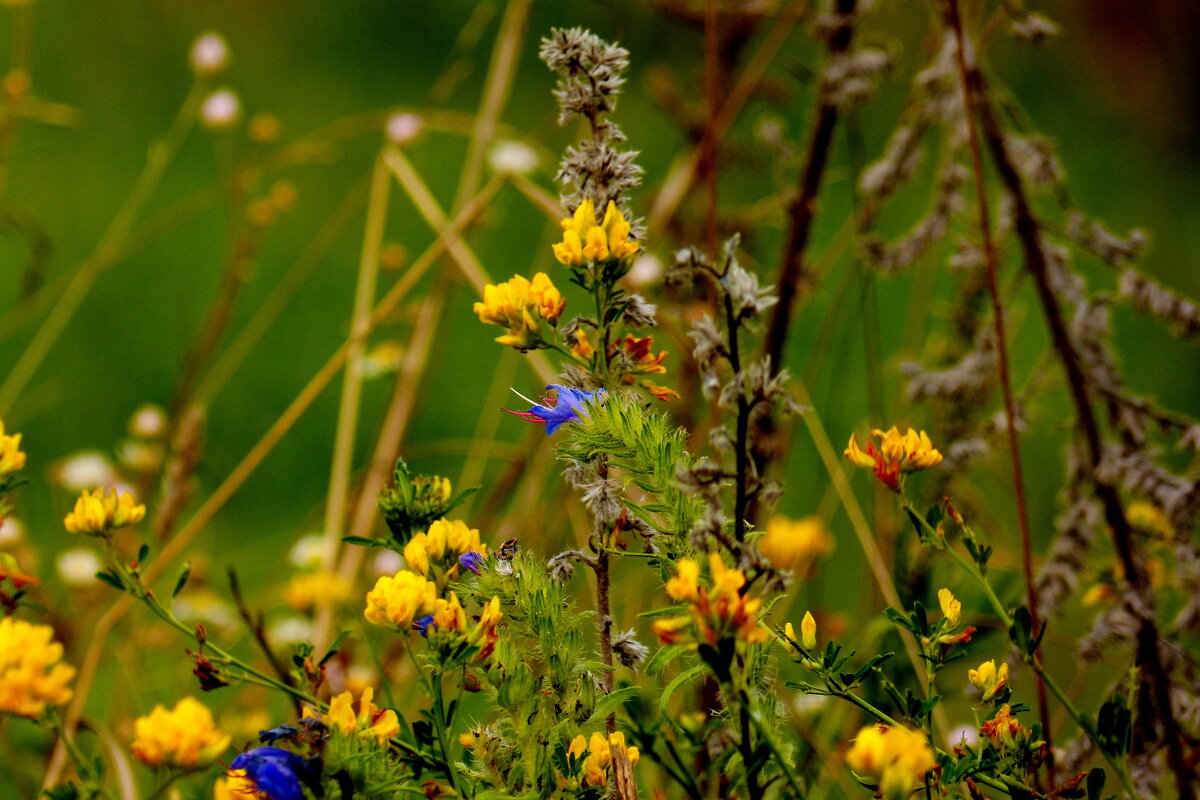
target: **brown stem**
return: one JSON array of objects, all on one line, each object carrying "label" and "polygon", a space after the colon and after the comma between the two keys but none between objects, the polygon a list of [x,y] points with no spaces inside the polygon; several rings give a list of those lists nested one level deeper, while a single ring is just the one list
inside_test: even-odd
[{"label": "brown stem", "polygon": [[[1026,266],[1034,281],[1055,349],[1063,366],[1067,385],[1087,447],[1092,482],[1104,513],[1125,578],[1131,590],[1144,603],[1136,639],[1135,661],[1151,694],[1154,713],[1161,727],[1169,765],[1174,774],[1178,797],[1182,800],[1195,800],[1195,777],[1185,761],[1182,735],[1171,706],[1169,679],[1161,661],[1158,646],[1159,634],[1155,623],[1149,582],[1135,555],[1132,531],[1116,487],[1098,473],[1103,457],[1101,432],[1088,395],[1088,382],[1074,344],[1068,333],[1058,301],[1050,285],[1049,268],[1041,244],[1039,226],[1023,190],[1021,179],[1007,150],[1003,132],[990,104],[983,99],[984,81],[978,69],[971,72],[972,88],[981,99],[978,110],[983,126],[984,138],[997,171],[1012,201],[1014,226],[1021,245]],[[1145,744],[1135,736],[1135,748]]]},{"label": "brown stem", "polygon": [[[764,349],[774,365],[781,365],[795,299],[803,276],[804,266],[803,259],[816,213],[817,199],[828,159],[840,110],[830,97],[822,94],[818,102],[816,117],[798,192],[789,207],[790,222],[777,283],[778,302],[775,306],[766,337]],[[836,12],[841,21],[829,39],[828,54],[831,59],[849,50],[853,32],[853,16],[857,0],[837,0]]]},{"label": "brown stem", "polygon": [[[597,621],[601,662],[610,669],[605,670],[601,681],[605,694],[611,694],[615,688],[614,673],[614,657],[611,639],[610,566],[609,545],[605,540],[608,535],[607,525],[596,547],[597,553],[593,568],[596,576]],[[597,478],[602,481],[606,479],[608,472],[607,464],[602,457],[597,465]],[[616,731],[616,718],[614,712],[606,718],[606,730],[610,734]]]},{"label": "brown stem", "polygon": [[[231,566],[227,571],[230,591],[237,610],[256,644],[281,682],[292,687],[296,686],[292,676],[280,661],[270,646],[266,638],[261,615],[255,616],[247,604],[241,590],[240,583],[236,572]],[[294,695],[288,694],[298,718],[304,715],[300,700]]]},{"label": "brown stem", "polygon": [[717,253],[718,241],[717,212],[717,150],[716,119],[720,110],[718,34],[717,0],[707,0],[705,12],[705,91],[708,117],[701,146],[700,172],[704,175],[707,200],[706,213],[706,240],[708,253],[713,256]]},{"label": "brown stem", "polygon": [[[957,0],[949,0],[945,7],[947,22],[954,32],[957,48],[957,59],[963,94],[964,110],[973,169],[980,228],[985,256],[988,292],[991,300],[999,377],[1004,401],[1007,437],[1022,553],[1022,571],[1033,630],[1039,630],[1039,616],[1032,564],[1031,540],[1026,497],[1016,423],[1016,416],[1009,368],[1005,320],[998,282],[998,256],[991,228],[990,214],[974,111],[976,103],[967,63],[965,38]],[[1041,672],[1036,672],[1036,684],[1039,716],[1046,745],[1047,776],[1050,787],[1056,784],[1047,690]]]}]

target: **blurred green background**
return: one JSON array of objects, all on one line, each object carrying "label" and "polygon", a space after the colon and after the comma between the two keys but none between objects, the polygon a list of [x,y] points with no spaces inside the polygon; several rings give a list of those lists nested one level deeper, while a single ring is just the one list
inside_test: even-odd
[{"label": "blurred green background", "polygon": [[[368,115],[358,129],[308,163],[266,177],[293,182],[298,199],[263,234],[222,342],[233,340],[324,223],[370,171],[389,112],[475,111],[504,5],[497,2],[102,2],[39,0],[27,8],[0,8],[0,65],[29,40],[32,89],[37,98],[74,109],[66,125],[22,121],[9,142],[1,206],[45,235],[47,258],[30,268],[28,242],[8,228],[0,242],[0,378],[17,362],[66,282],[92,252],[190,89],[187,49],[202,31],[217,30],[228,40],[233,61],[217,82],[238,92],[246,121],[262,111],[279,118],[284,144],[342,119]],[[1195,30],[1193,4],[1074,1],[1052,8],[1065,34],[1037,50],[1000,38],[986,56],[1037,129],[1056,143],[1074,202],[1122,233],[1136,225],[1153,232],[1145,271],[1187,295],[1200,295],[1200,213]],[[71,544],[60,523],[73,498],[47,480],[53,465],[84,449],[113,454],[132,412],[143,403],[167,405],[230,255],[231,211],[218,199],[104,271],[41,366],[3,418],[7,429],[22,432],[33,484],[19,492],[17,511],[46,587],[39,598],[64,616],[95,601],[69,594],[53,577],[53,554]],[[671,164],[696,137],[678,117],[703,119],[701,3],[568,2],[534,4],[501,134],[537,145],[543,160],[531,179],[552,193],[556,155],[579,131],[557,128],[552,76],[537,59],[537,40],[554,26],[583,25],[631,50],[630,80],[617,117],[648,176],[633,209],[644,214]],[[234,467],[346,337],[365,218],[359,208],[284,312],[209,407],[194,497],[202,501]],[[214,520],[192,549],[194,560],[236,565],[262,608],[279,605],[278,592],[264,588],[290,574],[284,555],[299,534],[321,528],[341,379],[320,397]],[[476,293],[445,261],[450,293],[402,452],[416,469],[458,478],[481,419],[520,402],[496,393],[510,384],[532,396],[539,382],[515,354],[500,351],[470,311]],[[777,123],[797,155],[807,140],[820,46],[798,26],[774,60],[768,79],[722,143],[722,218],[756,221],[746,238],[748,260],[767,278],[774,274],[784,219],[775,197],[796,183],[797,157],[782,160],[760,141],[763,122]],[[821,254],[852,211],[850,129],[868,161],[878,157],[904,103],[909,80],[930,52],[928,4],[885,3],[871,14],[860,39],[893,48],[898,66],[838,136],[810,252]],[[789,349],[791,369],[802,375],[815,355],[822,362],[808,386],[834,444],[864,426],[868,408],[857,290],[835,305],[844,256],[798,318]],[[1185,413],[1200,414],[1197,349],[1118,308],[1117,341],[1131,387]],[[468,239],[492,279],[555,269],[549,246],[556,228],[517,191],[506,186]],[[955,293],[952,281],[939,277],[912,352],[892,345],[911,316],[912,277],[878,279],[889,411],[897,423],[923,423],[936,438],[939,423],[904,405],[898,363],[934,348]],[[222,133],[193,130],[148,203],[144,219],[228,178],[232,167],[277,151],[247,138],[244,126]],[[1036,543],[1049,540],[1061,473],[1063,405],[1055,394],[1033,408],[1024,446]],[[853,615],[862,599],[841,589],[866,573],[841,514],[832,519],[838,552],[802,592],[805,602]],[[468,139],[431,124],[405,152],[446,207],[453,197]],[[829,484],[805,433],[796,433],[784,473],[788,491],[780,509],[794,517],[815,512]],[[577,536],[557,501],[546,500],[546,515],[524,513],[484,539],[514,536],[547,552]],[[1014,366],[1023,383],[1045,352],[1045,333],[1026,286],[1013,303]],[[396,186],[384,237],[414,258],[435,238]],[[996,453],[977,478],[1001,541],[1014,542],[1003,453]],[[649,230],[646,248],[661,259],[701,236],[699,192],[664,230]],[[367,460],[392,383],[385,377],[367,382],[354,465]],[[482,464],[485,487],[515,456],[525,423],[506,417],[487,420],[500,444]],[[187,677],[179,660],[157,665],[143,676],[139,706],[177,696]],[[878,228],[897,236],[924,212],[929,192],[920,184],[887,209]],[[22,318],[23,293],[38,285],[52,302]],[[742,66],[772,25],[766,20],[733,61]],[[1086,262],[1078,264],[1097,286],[1112,286],[1113,274]],[[384,326],[371,340],[408,337],[404,321]],[[921,270],[940,271],[944,249],[923,260]],[[676,341],[668,364],[673,378],[685,357]],[[30,38],[13,19],[31,10]],[[544,492],[557,498],[560,482],[550,473]],[[841,323],[826,340],[820,334],[831,317]],[[1051,641],[1059,656],[1069,653],[1070,640]],[[401,273],[383,271],[381,292]]]}]

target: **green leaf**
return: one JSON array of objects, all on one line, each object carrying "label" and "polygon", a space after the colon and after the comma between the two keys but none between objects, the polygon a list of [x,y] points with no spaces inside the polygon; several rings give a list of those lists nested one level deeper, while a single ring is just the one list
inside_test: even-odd
[{"label": "green leaf", "polygon": [[659,699],[657,704],[659,712],[667,719],[674,721],[669,712],[668,706],[670,698],[685,684],[708,671],[703,665],[697,665],[683,672],[677,676],[667,685]]},{"label": "green leaf", "polygon": [[323,665],[337,653],[341,646],[351,633],[349,630],[343,630],[338,636],[330,645],[326,652],[319,662],[318,666]]},{"label": "green leaf", "polygon": [[648,675],[653,676],[662,672],[673,660],[686,651],[686,646],[677,644],[671,644],[659,648],[644,666],[643,672]]},{"label": "green leaf", "polygon": [[603,719],[624,705],[625,701],[634,697],[639,693],[640,688],[636,686],[630,686],[615,690],[609,694],[600,698],[596,703],[590,719]]},{"label": "green leaf", "polygon": [[128,591],[126,586],[120,576],[110,570],[102,570],[96,573],[96,578],[114,588],[122,592]]},{"label": "green leaf", "polygon": [[184,563],[184,565],[174,587],[171,597],[174,598],[178,596],[185,586],[190,576],[190,561]]},{"label": "green leaf", "polygon": [[1102,791],[1106,781],[1106,774],[1104,769],[1097,767],[1093,767],[1089,772],[1086,779],[1086,788],[1087,800],[1100,800]]}]

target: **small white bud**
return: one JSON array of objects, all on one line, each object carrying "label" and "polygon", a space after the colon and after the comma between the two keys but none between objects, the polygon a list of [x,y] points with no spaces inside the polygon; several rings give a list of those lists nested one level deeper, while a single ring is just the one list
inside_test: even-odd
[{"label": "small white bud", "polygon": [[420,134],[424,126],[422,118],[417,115],[409,113],[397,113],[389,117],[386,124],[386,133],[388,140],[397,145],[402,146],[412,143]]},{"label": "small white bud", "polygon": [[643,254],[635,259],[626,278],[630,285],[637,289],[641,289],[657,285],[661,282],[664,272],[663,264],[658,258],[650,254]]},{"label": "small white bud", "polygon": [[114,468],[108,457],[98,451],[83,451],[70,456],[53,467],[51,473],[52,479],[72,494],[114,484],[118,479]]},{"label": "small white bud", "polygon": [[13,517],[5,517],[0,523],[0,548],[4,548],[17,544],[23,540],[25,535],[25,528],[23,524]]},{"label": "small white bud", "polygon": [[62,551],[56,560],[56,569],[62,581],[72,588],[85,588],[96,585],[98,581],[95,576],[102,567],[101,559],[93,549],[85,547],[78,547]]},{"label": "small white bud", "polygon": [[303,536],[293,545],[289,552],[289,561],[299,569],[316,569],[322,567],[325,550],[324,536],[320,533],[314,533]]},{"label": "small white bud", "polygon": [[210,94],[203,102],[200,113],[201,119],[205,126],[213,130],[220,130],[229,128],[236,122],[240,115],[241,109],[240,101],[236,93],[228,89],[221,89]]},{"label": "small white bud", "polygon": [[226,41],[220,34],[213,32],[207,32],[196,39],[191,48],[189,55],[189,61],[194,72],[200,77],[211,77],[223,71],[228,64],[230,55],[229,47]]},{"label": "small white bud", "polygon": [[166,432],[168,423],[166,413],[160,406],[153,404],[144,404],[137,409],[130,419],[128,428],[131,435],[139,438],[150,439],[156,439],[162,437]]},{"label": "small white bud", "polygon": [[292,616],[281,619],[271,624],[266,632],[268,640],[272,643],[278,645],[301,643],[309,641],[313,633],[313,622],[305,617]]},{"label": "small white bud", "polygon": [[499,140],[491,149],[489,156],[489,163],[493,171],[500,174],[511,175],[526,175],[534,171],[539,165],[538,155],[534,149],[522,142],[507,140]]},{"label": "small white bud", "polygon": [[393,575],[404,567],[401,556],[394,551],[386,549],[380,549],[371,564],[371,570],[374,575]]}]

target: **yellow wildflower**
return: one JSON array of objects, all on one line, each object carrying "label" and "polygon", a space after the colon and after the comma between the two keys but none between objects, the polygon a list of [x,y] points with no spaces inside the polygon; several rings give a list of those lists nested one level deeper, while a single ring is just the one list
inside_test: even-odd
[{"label": "yellow wildflower", "polygon": [[699,565],[695,560],[685,558],[676,563],[677,575],[666,582],[666,591],[671,598],[676,600],[695,601],[699,598]]},{"label": "yellow wildflower", "polygon": [[125,492],[118,495],[118,490],[99,488],[91,492],[84,490],[76,502],[73,511],[64,518],[64,526],[68,532],[104,536],[114,529],[137,523],[143,519],[145,514],[145,506],[137,503],[131,494]]},{"label": "yellow wildflower", "polygon": [[435,584],[412,572],[400,571],[391,577],[385,576],[380,577],[373,588],[366,596],[367,605],[364,614],[365,618],[374,624],[404,630],[410,628],[415,620],[433,612],[437,598],[437,592]]},{"label": "yellow wildflower", "polygon": [[58,706],[70,701],[73,691],[66,685],[74,677],[75,668],[61,662],[64,647],[53,639],[53,631],[49,626],[33,624],[10,617],[0,618],[0,713],[11,713],[31,718],[41,717],[47,705]]},{"label": "yellow wildflower", "polygon": [[555,256],[561,264],[573,267],[581,266],[585,259],[589,261],[628,260],[638,251],[640,244],[629,239],[631,227],[613,201],[608,203],[602,224],[597,224],[593,200],[587,199],[580,203],[573,216],[565,218],[560,223],[564,231],[562,242],[552,246]]},{"label": "yellow wildflower", "polygon": [[918,432],[910,428],[902,435],[894,426],[887,431],[873,430],[871,434],[880,440],[878,448],[874,442],[868,441],[865,452],[859,448],[856,438],[852,433],[844,455],[856,465],[873,469],[878,479],[894,491],[899,491],[901,474],[933,467],[942,461],[942,454],[934,448],[927,434],[923,431]]},{"label": "yellow wildflower", "polygon": [[832,551],[834,543],[820,517],[812,516],[796,521],[780,516],[775,516],[768,521],[765,534],[756,540],[759,551],[779,570],[803,571],[817,556],[825,555]]},{"label": "yellow wildflower", "polygon": [[23,468],[26,462],[26,454],[20,450],[21,434],[6,435],[4,425],[0,420],[0,481]]},{"label": "yellow wildflower", "polygon": [[311,611],[317,604],[319,600],[326,600],[332,605],[337,605],[350,599],[354,593],[350,583],[335,572],[324,570],[302,573],[293,577],[283,590],[283,600],[296,611],[304,612]]},{"label": "yellow wildflower", "polygon": [[373,704],[373,687],[366,687],[361,693],[358,703],[358,714],[354,712],[352,705],[353,699],[350,691],[345,691],[332,698],[328,712],[322,719],[332,729],[340,730],[344,734],[364,733],[374,736],[381,746],[389,739],[397,735],[400,729],[397,715],[392,709],[381,709]]},{"label": "yellow wildflower", "polygon": [[519,275],[500,285],[485,285],[483,301],[474,303],[473,310],[482,322],[508,328],[508,332],[496,338],[497,342],[523,351],[537,347],[542,341],[542,323],[548,323],[551,327],[555,326],[567,303],[545,273],[539,272],[534,277],[532,282]]},{"label": "yellow wildflower", "polygon": [[807,650],[815,650],[817,643],[816,636],[817,628],[815,620],[810,612],[807,610],[801,624],[801,645]]},{"label": "yellow wildflower", "polygon": [[404,547],[403,554],[409,569],[428,577],[436,566],[439,574],[451,577],[457,574],[459,557],[472,552],[486,554],[486,548],[481,544],[479,530],[470,528],[463,521],[442,519],[433,522],[425,532],[419,533]]},{"label": "yellow wildflower", "polygon": [[927,739],[922,735],[903,727],[891,727],[884,725],[873,725],[861,729],[845,759],[848,766],[856,772],[876,782],[881,796],[887,800],[901,800],[909,797],[922,781],[925,774],[936,767],[936,760]]},{"label": "yellow wildflower", "polygon": [[[1175,529],[1165,512],[1157,506],[1145,501],[1135,501],[1129,504],[1127,511],[1127,517],[1130,524],[1135,528],[1152,534],[1161,539],[1170,540],[1175,536]],[[0,476],[4,472],[0,470]]]},{"label": "yellow wildflower", "polygon": [[938,591],[938,599],[941,610],[945,618],[949,629],[953,629],[957,627],[961,620],[961,603],[947,588],[943,588]]},{"label": "yellow wildflower", "polygon": [[992,699],[1004,688],[1007,683],[1009,672],[1009,667],[1008,663],[1002,663],[998,669],[993,659],[983,663],[976,669],[968,670],[968,677],[970,682],[982,692],[982,701],[986,702]]},{"label": "yellow wildflower", "polygon": [[216,760],[230,744],[231,737],[217,729],[209,709],[193,697],[184,697],[169,712],[163,705],[156,705],[149,715],[138,718],[135,722],[135,738],[131,746],[132,753],[144,763],[153,767],[165,766],[188,769],[205,766]]},{"label": "yellow wildflower", "polygon": [[640,758],[638,747],[627,747],[622,732],[610,733],[607,739],[596,731],[586,742],[582,735],[576,736],[569,745],[569,754],[578,759],[583,758],[584,781],[586,785],[603,786],[608,783],[608,771],[611,765],[614,750],[623,751],[631,766],[636,765]]},{"label": "yellow wildflower", "polygon": [[673,599],[690,601],[691,620],[685,617],[668,617],[657,620],[651,627],[662,643],[677,643],[686,639],[691,622],[695,622],[703,639],[712,645],[729,634],[746,643],[761,643],[769,637],[769,631],[758,623],[757,614],[762,604],[761,598],[752,598],[740,592],[746,581],[743,571],[726,567],[718,553],[709,555],[711,588],[699,585],[699,565],[691,559],[682,559],[677,563],[678,575],[667,582],[667,592]]},{"label": "yellow wildflower", "polygon": [[214,784],[214,800],[261,800],[262,795],[258,790],[257,786],[244,770],[232,770],[223,777],[219,778]]},{"label": "yellow wildflower", "polygon": [[586,333],[582,328],[578,328],[569,336],[570,351],[584,360],[590,360],[595,351],[587,337]]}]

